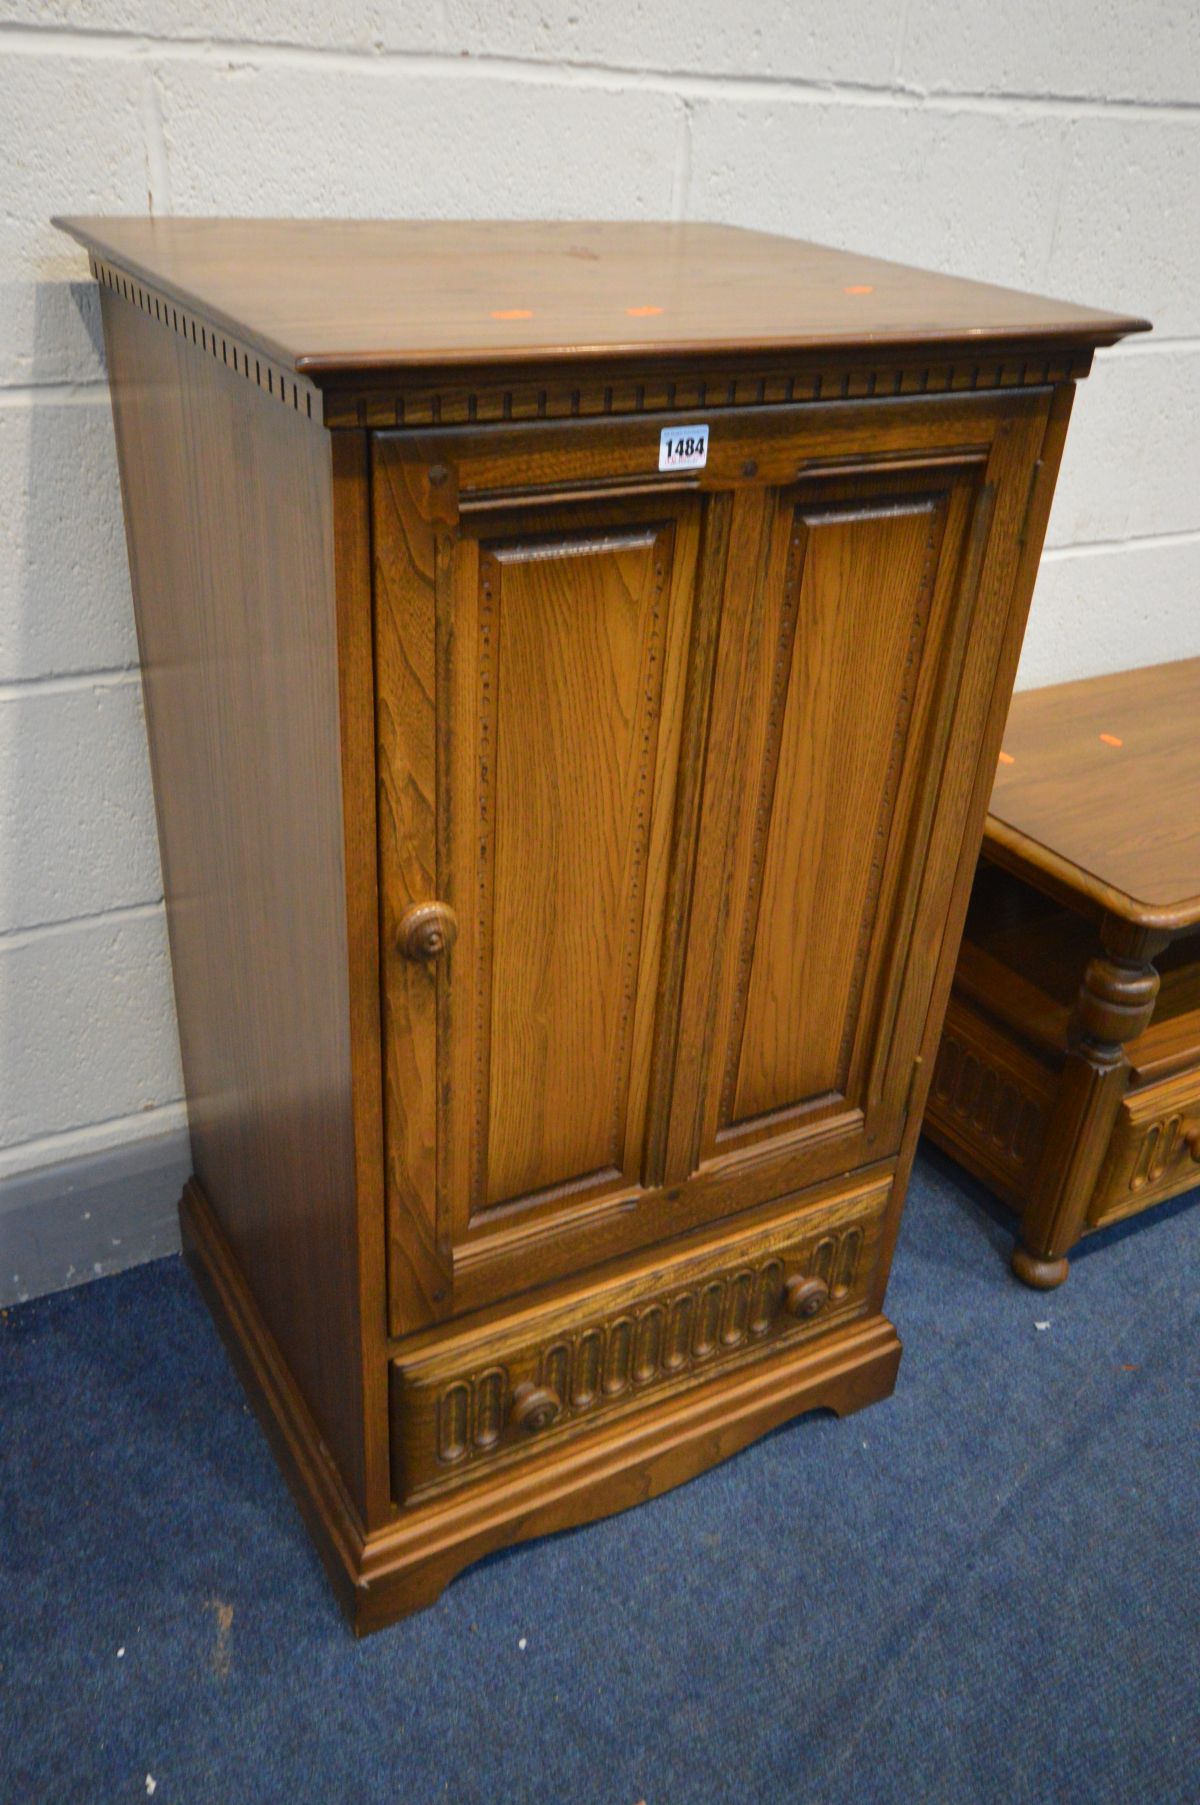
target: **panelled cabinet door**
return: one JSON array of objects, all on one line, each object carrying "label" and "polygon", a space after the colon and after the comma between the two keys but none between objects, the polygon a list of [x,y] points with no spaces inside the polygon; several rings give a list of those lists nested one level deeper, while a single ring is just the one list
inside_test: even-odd
[{"label": "panelled cabinet door", "polygon": [[[530,1238],[529,1284],[537,1280],[535,1237],[644,1191],[643,1158],[660,1016],[657,1010],[702,509],[692,494],[636,502],[483,510],[447,531],[430,522],[410,487],[411,467],[382,453],[376,471],[378,697],[389,1190],[393,1208],[392,1323],[409,1325],[461,1303],[461,1265],[477,1242]],[[406,919],[434,900],[449,924],[430,956],[405,956]]]},{"label": "panelled cabinet door", "polygon": [[896,1153],[930,981],[931,961],[910,958],[922,891],[934,890],[939,922],[954,867],[928,855],[995,497],[982,454],[810,481],[738,496],[732,532],[745,546],[726,583],[714,688],[706,779],[666,1178],[677,1184],[700,1172],[759,1170],[769,1195]]},{"label": "panelled cabinet door", "polygon": [[[564,469],[573,497],[528,489],[530,460],[486,448],[442,467],[400,435],[378,435],[373,452],[380,850],[392,1333],[400,1333],[897,1154],[1012,589],[1016,539],[1042,422],[1023,397],[987,411],[912,414],[824,448],[818,433],[715,447],[708,472],[692,486],[629,481],[630,448],[612,438]],[[602,493],[620,473],[626,493]]]}]

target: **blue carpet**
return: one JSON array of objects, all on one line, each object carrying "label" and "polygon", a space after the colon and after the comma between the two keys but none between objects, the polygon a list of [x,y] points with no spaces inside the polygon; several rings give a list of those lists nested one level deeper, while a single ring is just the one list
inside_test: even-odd
[{"label": "blue carpet", "polygon": [[122,1801],[155,1798],[156,1805],[335,1804],[756,1805],[760,1802],[1193,1802],[1200,1796],[1196,1400],[1200,1211],[1172,1205],[1078,1256],[1065,1291],[1040,1297],[1009,1279],[1006,1236],[972,1183],[936,1154],[923,1153],[914,1179],[888,1304],[907,1347],[895,1398],[846,1421],[814,1414],[647,1508],[498,1556],[463,1575],[433,1610],[359,1644],[352,1641],[188,1275],[171,1259],[7,1312],[0,1323],[0,1783],[5,1801]]}]

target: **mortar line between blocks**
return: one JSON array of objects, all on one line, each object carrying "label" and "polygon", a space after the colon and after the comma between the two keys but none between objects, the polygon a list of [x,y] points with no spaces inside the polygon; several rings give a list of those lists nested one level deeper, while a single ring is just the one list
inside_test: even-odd
[{"label": "mortar line between blocks", "polygon": [[57,921],[0,931],[0,955],[24,950],[29,946],[51,939],[65,937],[78,932],[82,928],[97,926],[120,926],[159,918],[165,913],[162,895],[156,899],[83,914]]},{"label": "mortar line between blocks", "polygon": [[123,688],[140,682],[141,672],[137,664],[61,674],[50,673],[0,682],[0,705],[19,702],[34,696],[66,695],[94,690],[109,690]]},{"label": "mortar line between blocks", "polygon": [[129,1147],[187,1127],[186,1102],[181,1098],[175,1098],[135,1112],[102,1119],[98,1121],[29,1138],[0,1151],[0,1181],[37,1173],[42,1168],[72,1159],[102,1152],[114,1147]]},{"label": "mortar line between blocks", "polygon": [[897,82],[867,83],[828,78],[716,73],[664,67],[645,68],[585,59],[543,59],[529,56],[365,46],[359,49],[298,44],[280,40],[248,41],[236,38],[148,36],[144,33],[0,23],[0,41],[15,53],[127,58],[133,61],[173,58],[224,68],[231,55],[252,64],[290,62],[322,68],[385,73],[400,68],[433,78],[523,80],[531,85],[590,86],[622,91],[637,87],[698,99],[754,100],[771,97],[823,104],[842,102],[934,111],[1022,112],[1071,115],[1176,117],[1191,121],[1200,113],[1200,103],[1121,96],[1101,97],[1085,94],[922,89]]},{"label": "mortar line between blocks", "polygon": [[1139,535],[1133,534],[1117,539],[1094,541],[1083,541],[1047,547],[1043,550],[1041,562],[1046,563],[1095,554],[1108,555],[1126,550],[1135,551],[1168,548],[1200,540],[1200,528],[1189,528],[1171,532]]}]

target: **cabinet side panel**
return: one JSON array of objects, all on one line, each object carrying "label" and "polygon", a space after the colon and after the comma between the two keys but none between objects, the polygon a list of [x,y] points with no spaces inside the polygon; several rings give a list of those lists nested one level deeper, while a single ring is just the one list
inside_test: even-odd
[{"label": "cabinet side panel", "polygon": [[196,1173],[236,1260],[360,1509],[362,1505],[363,1438],[344,857],[340,770],[331,466],[328,434],[108,291],[101,294],[142,666],[179,1025]]}]

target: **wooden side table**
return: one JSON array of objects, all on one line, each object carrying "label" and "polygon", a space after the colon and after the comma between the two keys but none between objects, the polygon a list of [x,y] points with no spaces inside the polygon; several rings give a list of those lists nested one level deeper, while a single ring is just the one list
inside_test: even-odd
[{"label": "wooden side table", "polygon": [[992,1188],[1020,1217],[1012,1270],[1029,1285],[1052,1289],[1067,1277],[1069,1252],[1082,1237],[1200,1183],[1200,658],[1019,694],[1012,704],[926,1120],[928,1134]]}]

